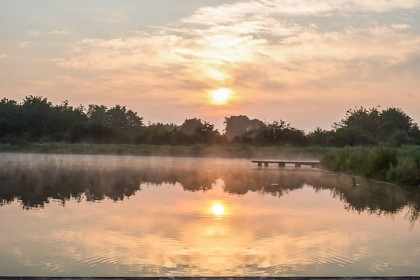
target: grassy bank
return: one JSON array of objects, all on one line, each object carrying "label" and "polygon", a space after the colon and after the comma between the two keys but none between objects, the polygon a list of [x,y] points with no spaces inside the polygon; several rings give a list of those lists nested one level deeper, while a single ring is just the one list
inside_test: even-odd
[{"label": "grassy bank", "polygon": [[322,159],[322,163],[324,167],[332,171],[343,172],[351,174],[363,175],[367,177],[396,183],[414,186],[420,186],[420,146],[408,146],[401,148],[385,147],[366,148],[362,147],[350,148],[345,148],[332,152],[328,152]]},{"label": "grassy bank", "polygon": [[273,159],[277,158],[292,159],[321,159],[325,154],[334,152],[338,148],[322,147],[302,147],[280,146],[271,146],[259,147],[243,144],[198,145],[184,146],[158,145],[148,145],[144,144],[138,145],[110,144],[78,144],[56,143],[45,143],[43,144],[30,144],[20,145],[0,144],[0,152],[18,152],[31,153],[64,154],[123,155],[152,156],[196,157],[242,158],[250,159],[251,158],[262,158]]}]

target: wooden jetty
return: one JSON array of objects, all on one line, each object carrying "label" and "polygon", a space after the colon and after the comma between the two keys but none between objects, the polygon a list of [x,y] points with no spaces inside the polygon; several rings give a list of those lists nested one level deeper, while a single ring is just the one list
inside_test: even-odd
[{"label": "wooden jetty", "polygon": [[321,164],[319,160],[252,160],[252,163],[257,163],[259,168],[263,166],[267,168],[270,164],[277,164],[279,168],[285,168],[287,163],[288,164],[293,164],[296,168],[300,168],[304,165],[305,166],[309,166],[313,168],[317,167]]}]

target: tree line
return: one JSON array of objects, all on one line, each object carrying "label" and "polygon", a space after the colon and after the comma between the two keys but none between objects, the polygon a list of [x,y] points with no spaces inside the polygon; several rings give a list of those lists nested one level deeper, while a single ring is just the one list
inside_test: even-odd
[{"label": "tree line", "polygon": [[357,146],[361,145],[370,146],[382,144],[399,145],[409,144],[420,145],[420,131],[418,125],[404,112],[398,108],[389,108],[385,109],[360,107],[348,110],[342,120],[334,124],[330,130],[319,128],[307,133],[282,120],[270,123],[255,119],[249,119],[246,115],[226,117],[224,122],[225,128],[222,133],[215,129],[214,125],[198,118],[186,119],[182,125],[155,123],[144,124],[143,118],[133,111],[128,109],[124,106],[116,105],[112,107],[91,104],[87,108],[82,106],[74,107],[65,101],[58,105],[52,104],[47,98],[36,96],[27,96],[20,102],[3,98],[0,102],[0,142],[14,144],[49,142],[88,143],[104,143],[176,145],[240,143],[258,146],[271,145],[281,145],[304,146],[309,145],[332,146]]}]

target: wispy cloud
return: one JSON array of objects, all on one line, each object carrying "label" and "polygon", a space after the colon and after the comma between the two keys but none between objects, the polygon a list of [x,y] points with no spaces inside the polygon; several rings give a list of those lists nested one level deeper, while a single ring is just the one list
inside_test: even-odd
[{"label": "wispy cloud", "polygon": [[28,34],[25,39],[20,42],[19,43],[19,48],[22,49],[26,48],[33,43],[37,41],[40,41],[47,40],[46,38],[50,37],[61,36],[68,34],[68,31],[64,30],[53,30],[51,31],[46,32],[36,31],[29,31]]},{"label": "wispy cloud", "polygon": [[22,49],[26,48],[30,43],[29,41],[21,41],[19,44],[19,48]]},{"label": "wispy cloud", "polygon": [[[252,0],[211,7],[200,8],[193,14],[169,25],[151,27],[152,31],[126,32],[117,37],[109,39],[97,38],[86,38],[73,45],[53,62],[66,69],[89,72],[100,79],[102,87],[108,86],[125,93],[138,90],[182,104],[198,104],[202,95],[210,89],[221,86],[234,88],[243,102],[262,101],[269,106],[276,101],[299,103],[305,98],[310,99],[329,91],[346,93],[347,103],[356,98],[352,91],[366,92],[383,88],[384,81],[388,82],[388,91],[394,90],[403,84],[414,84],[419,73],[418,67],[405,67],[404,79],[398,79],[402,65],[408,65],[411,58],[420,56],[420,35],[412,28],[410,20],[389,21],[384,15],[373,20],[368,17],[356,20],[348,19],[359,14],[371,15],[412,10],[420,7],[420,2],[416,0],[379,0],[374,2],[354,0],[329,0],[325,1],[305,0],[300,1],[286,0]],[[374,93],[370,99],[379,98],[379,93]],[[334,16],[334,25],[326,19]],[[42,36],[36,32],[32,36]]]},{"label": "wispy cloud", "polygon": [[35,38],[43,36],[59,35],[63,35],[68,34],[68,31],[64,30],[54,30],[46,32],[36,31],[29,31],[29,38]]},{"label": "wispy cloud", "polygon": [[374,5],[361,1],[274,1],[263,0],[240,2],[233,4],[199,9],[196,13],[168,27],[164,27],[153,33],[137,32],[127,33],[120,37],[112,39],[84,39],[68,50],[68,56],[58,61],[59,65],[70,68],[92,69],[102,71],[128,69],[144,71],[146,67],[158,71],[171,68],[175,65],[180,65],[189,79],[227,81],[229,77],[234,79],[236,73],[242,72],[239,65],[253,63],[256,69],[266,68],[268,78],[288,76],[283,83],[295,84],[337,76],[341,73],[347,75],[352,65],[364,69],[352,78],[359,76],[366,78],[366,72],[376,73],[374,68],[387,67],[405,60],[408,55],[418,52],[419,36],[406,32],[411,26],[407,23],[371,23],[359,28],[349,25],[332,30],[325,30],[317,21],[301,24],[277,16],[281,14],[292,15],[306,15],[310,10],[312,14],[321,15],[327,12],[339,11],[343,13],[351,11],[385,11],[415,7],[419,1],[377,1]]},{"label": "wispy cloud", "polygon": [[2,59],[6,57],[6,54],[2,53],[0,53],[0,59]]},{"label": "wispy cloud", "polygon": [[219,24],[227,24],[241,20],[247,20],[250,16],[254,18],[256,14],[264,18],[267,16],[306,16],[310,15],[319,16],[327,16],[340,14],[343,15],[354,12],[386,12],[398,9],[412,9],[420,6],[419,2],[415,0],[389,0],[366,1],[360,0],[326,0],[322,1],[312,0],[302,0],[298,1],[292,0],[252,0],[239,2],[232,4],[227,4],[216,7],[203,7],[191,16],[182,20],[183,22],[192,23],[197,23],[206,25]]}]

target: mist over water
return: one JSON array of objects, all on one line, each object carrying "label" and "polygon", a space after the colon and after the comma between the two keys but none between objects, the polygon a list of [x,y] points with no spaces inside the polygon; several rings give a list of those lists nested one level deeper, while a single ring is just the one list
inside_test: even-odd
[{"label": "mist over water", "polygon": [[0,269],[1,275],[52,276],[173,276],[179,275],[198,276],[242,275],[351,276],[415,275],[420,274],[420,226],[419,221],[420,191],[309,168],[281,170],[273,167],[259,169],[248,160],[206,159],[157,157],[2,154],[0,158],[0,213],[2,224],[0,231]]}]

